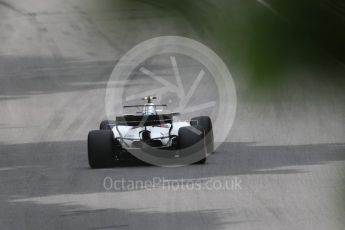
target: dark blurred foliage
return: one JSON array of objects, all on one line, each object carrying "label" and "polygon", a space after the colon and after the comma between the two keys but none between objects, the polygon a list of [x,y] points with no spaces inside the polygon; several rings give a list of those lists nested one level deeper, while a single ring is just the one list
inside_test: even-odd
[{"label": "dark blurred foliage", "polygon": [[[281,83],[288,72],[292,72],[296,69],[303,68],[315,73],[315,77],[325,76],[339,79],[345,67],[345,0],[302,0],[296,1],[266,0],[151,0],[127,0],[122,4],[131,5],[139,5],[148,4],[153,6],[156,11],[174,13],[179,17],[183,17],[191,26],[197,34],[199,40],[209,46],[221,55],[231,69],[237,69],[249,76],[255,86],[270,86],[277,83]],[[170,34],[174,35],[181,35],[188,36],[188,34]]]}]

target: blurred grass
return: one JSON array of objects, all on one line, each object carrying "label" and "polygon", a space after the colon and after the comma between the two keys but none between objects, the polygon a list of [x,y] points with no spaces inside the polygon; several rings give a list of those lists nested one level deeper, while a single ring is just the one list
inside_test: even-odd
[{"label": "blurred grass", "polygon": [[[326,74],[315,74],[315,77],[326,76],[332,78],[339,78],[345,65],[345,2],[341,0],[318,0],[284,1],[272,0],[268,1],[256,0],[173,0],[127,0],[121,4],[139,7],[144,4],[151,5],[158,12],[173,12],[191,25],[200,40],[220,54],[230,67],[246,73],[254,86],[267,88],[282,83],[287,72],[300,68],[308,69],[315,73],[328,73]],[[341,69],[341,73],[336,72],[337,69]],[[187,36],[189,34],[178,34]]]}]

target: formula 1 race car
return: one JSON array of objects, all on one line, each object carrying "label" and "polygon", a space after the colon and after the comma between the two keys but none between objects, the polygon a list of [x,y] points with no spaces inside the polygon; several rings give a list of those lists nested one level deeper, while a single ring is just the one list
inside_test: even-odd
[{"label": "formula 1 race car", "polygon": [[194,117],[188,121],[175,121],[174,117],[180,115],[179,113],[158,113],[162,111],[156,107],[165,107],[168,105],[156,105],[152,102],[157,97],[149,96],[142,98],[148,102],[142,105],[136,105],[124,106],[124,108],[142,108],[137,114],[117,116],[115,120],[106,120],[101,122],[99,130],[90,131],[88,135],[88,160],[91,168],[101,168],[112,167],[122,162],[139,158],[142,161],[141,154],[151,154],[157,157],[171,157],[175,159],[182,159],[189,155],[197,155],[193,162],[187,162],[190,164],[194,163],[203,164],[206,162],[206,158],[208,154],[212,153],[214,144],[212,124],[211,119],[207,116]]}]

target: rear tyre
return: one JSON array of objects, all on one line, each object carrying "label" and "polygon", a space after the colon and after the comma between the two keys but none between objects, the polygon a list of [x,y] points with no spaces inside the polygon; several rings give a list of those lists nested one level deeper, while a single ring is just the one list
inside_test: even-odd
[{"label": "rear tyre", "polygon": [[205,133],[203,129],[201,127],[197,126],[196,127],[192,126],[186,126],[188,127],[183,127],[179,129],[178,134],[178,146],[182,154],[186,156],[186,155],[197,154],[199,155],[199,160],[193,163],[198,164],[204,164],[206,161],[206,148],[204,140]]},{"label": "rear tyre", "polygon": [[116,162],[115,157],[115,152],[116,148],[113,133],[111,130],[97,130],[93,131],[90,131],[88,135],[88,158],[89,164],[91,168],[105,168],[114,167]]},{"label": "rear tyre", "polygon": [[112,130],[112,129],[115,125],[115,121],[111,120],[105,120],[101,122],[100,125],[100,130]]},{"label": "rear tyre", "polygon": [[213,153],[214,151],[214,139],[212,123],[210,117],[206,116],[198,116],[200,117],[195,117],[190,120],[194,121],[190,124],[196,127],[198,126],[204,129],[205,131],[205,140],[207,148],[207,153]]}]

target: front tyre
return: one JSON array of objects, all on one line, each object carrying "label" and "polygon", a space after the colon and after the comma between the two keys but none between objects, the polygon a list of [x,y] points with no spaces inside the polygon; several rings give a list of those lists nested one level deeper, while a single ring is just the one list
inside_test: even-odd
[{"label": "front tyre", "polygon": [[112,129],[115,125],[115,121],[111,120],[103,120],[100,124],[100,130],[112,130]]},{"label": "front tyre", "polygon": [[114,133],[110,130],[93,130],[95,131],[90,131],[88,135],[88,158],[89,164],[91,168],[105,168],[114,167],[116,162],[115,159],[115,149],[116,147],[113,134]]}]

